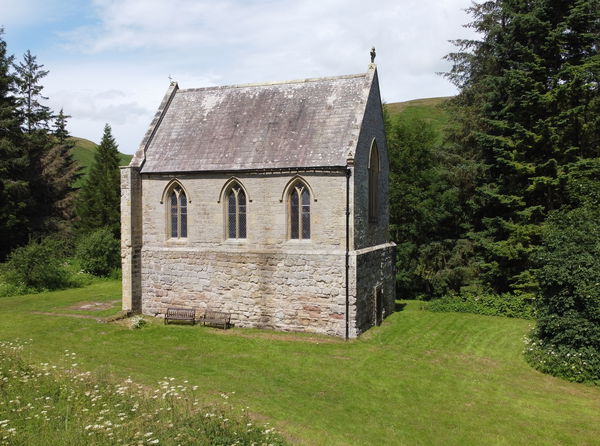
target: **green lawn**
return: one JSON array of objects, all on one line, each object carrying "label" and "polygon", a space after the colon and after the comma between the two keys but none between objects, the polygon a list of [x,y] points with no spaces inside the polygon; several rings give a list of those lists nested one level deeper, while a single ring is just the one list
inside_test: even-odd
[{"label": "green lawn", "polygon": [[[155,385],[163,376],[189,380],[190,385],[197,385],[207,404],[221,399],[220,393],[230,394],[231,403],[248,407],[258,420],[271,422],[294,443],[322,445],[372,444],[377,445],[495,445],[570,445],[598,444],[600,436],[600,389],[562,381],[533,371],[521,358],[522,338],[530,328],[530,321],[472,315],[420,311],[420,303],[412,302],[357,340],[348,342],[326,337],[280,333],[246,329],[219,330],[200,327],[154,324],[140,330],[130,330],[121,323],[99,323],[93,319],[36,314],[32,311],[94,315],[98,312],[72,309],[79,302],[119,300],[120,294],[119,281],[103,281],[81,289],[0,299],[1,311],[0,340],[33,339],[22,355],[32,363],[61,361],[65,348],[76,353],[80,367],[103,376],[130,377],[141,384]],[[118,304],[113,304],[112,309],[101,311],[102,316],[118,312]]]}]

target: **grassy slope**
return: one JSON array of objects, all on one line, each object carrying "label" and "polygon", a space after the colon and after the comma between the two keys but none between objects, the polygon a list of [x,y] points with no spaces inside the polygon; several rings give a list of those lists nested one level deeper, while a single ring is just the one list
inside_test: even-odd
[{"label": "grassy slope", "polygon": [[384,104],[385,108],[392,117],[398,117],[397,119],[411,118],[422,119],[432,124],[432,126],[442,134],[449,122],[448,112],[444,109],[443,104],[452,97],[438,97],[434,98],[417,99],[403,102]]},{"label": "grassy slope", "polygon": [[[78,163],[82,166],[82,171],[83,175],[77,184],[77,187],[81,185],[84,177],[93,161],[95,152],[98,146],[93,142],[84,138],[72,137],[75,143],[75,147],[73,149],[73,156]],[[132,155],[120,153],[120,165],[126,165],[130,162]]]},{"label": "grassy slope", "polygon": [[336,339],[241,329],[223,331],[199,327],[154,324],[139,331],[131,331],[118,324],[100,324],[93,320],[31,314],[31,311],[77,312],[67,308],[79,301],[119,300],[120,288],[118,281],[106,281],[81,289],[27,296],[3,298],[0,307],[0,339],[33,339],[24,356],[34,362],[61,360],[65,349],[76,352],[82,368],[119,377],[131,376],[137,381],[151,385],[166,375],[188,380],[199,387],[207,401],[218,400],[220,392],[236,392],[230,402],[248,406],[262,421],[272,421],[298,443],[331,445],[370,444],[418,445],[545,444],[577,445],[594,444],[600,436],[600,389],[565,382],[539,373],[528,367],[521,357],[522,337],[531,328],[528,321],[463,314],[420,312],[418,303],[410,302],[405,309],[390,316],[381,327],[373,328],[358,340],[346,343]]}]

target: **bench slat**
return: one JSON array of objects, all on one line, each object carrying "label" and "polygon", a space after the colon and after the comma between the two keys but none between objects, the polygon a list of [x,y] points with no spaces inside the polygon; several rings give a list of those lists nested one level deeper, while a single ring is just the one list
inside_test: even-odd
[{"label": "bench slat", "polygon": [[191,308],[186,308],[168,307],[165,315],[164,322],[166,325],[170,320],[191,321],[193,326],[195,323],[195,309]]},{"label": "bench slat", "polygon": [[230,326],[231,313],[224,312],[222,311],[206,310],[203,317],[203,325],[217,326],[221,327],[225,329],[229,328]]}]

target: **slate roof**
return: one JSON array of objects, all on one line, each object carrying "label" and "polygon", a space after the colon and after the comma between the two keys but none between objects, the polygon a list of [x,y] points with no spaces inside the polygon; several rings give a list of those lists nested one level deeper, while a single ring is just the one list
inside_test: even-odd
[{"label": "slate roof", "polygon": [[367,73],[354,75],[263,84],[226,86],[194,89],[179,89],[176,84],[170,87],[131,165],[142,166],[141,173],[213,171],[345,166],[348,153],[355,149],[368,96],[376,72],[373,65]]}]

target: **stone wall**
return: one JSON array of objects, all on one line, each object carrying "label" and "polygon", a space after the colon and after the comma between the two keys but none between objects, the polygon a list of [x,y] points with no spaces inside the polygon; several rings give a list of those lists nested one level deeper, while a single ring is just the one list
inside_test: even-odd
[{"label": "stone wall", "polygon": [[[386,140],[384,130],[382,108],[377,76],[375,71],[372,87],[365,108],[365,113],[363,118],[354,161],[354,189],[353,204],[354,210],[354,249],[360,249],[385,243],[389,241],[388,227],[389,223],[389,192],[388,187],[389,163]],[[379,179],[379,204],[378,219],[376,223],[369,222],[368,213],[368,169],[370,152],[373,139],[375,139],[378,148],[380,168]]]},{"label": "stone wall", "polygon": [[141,179],[138,167],[121,167],[121,242],[123,310],[137,312],[141,311],[141,257],[142,235],[141,192]]},{"label": "stone wall", "polygon": [[382,319],[394,312],[395,304],[395,246],[392,242],[379,246],[360,250],[355,253],[356,259],[356,319],[354,328],[358,335],[376,324],[377,319],[375,301],[376,290],[380,287],[383,295],[382,308]]},{"label": "stone wall", "polygon": [[296,173],[241,173],[235,177],[245,190],[248,198],[247,217],[247,239],[239,240],[226,239],[225,227],[226,217],[222,191],[232,176],[223,174],[192,174],[176,176],[188,196],[188,238],[175,240],[167,235],[167,203],[161,203],[164,191],[175,177],[167,175],[143,175],[142,200],[144,233],[143,237],[141,287],[144,314],[163,314],[168,306],[190,306],[201,310],[208,308],[232,312],[232,322],[238,326],[271,328],[281,330],[306,331],[341,336],[345,335],[345,235],[346,177],[344,171],[306,172],[300,174],[311,191],[311,240],[289,240],[288,235],[288,209],[286,197],[287,186],[297,177]]},{"label": "stone wall", "polygon": [[[352,328],[358,335],[376,324],[375,291],[380,286],[383,293],[383,318],[394,312],[395,302],[395,244],[389,241],[389,161],[383,123],[382,108],[377,73],[374,71],[372,87],[366,105],[354,161],[354,183],[353,210],[354,220],[353,245],[356,267],[356,319]],[[368,169],[371,146],[374,139],[377,144],[380,165],[379,178],[379,206],[377,222],[370,222],[368,216]]]},{"label": "stone wall", "polygon": [[232,313],[232,321],[236,326],[266,328],[288,331],[305,331],[340,336],[344,336],[345,328],[345,258],[344,253],[308,253],[246,252],[238,250],[192,249],[160,249],[144,248],[142,252],[144,264],[142,275],[143,313],[151,315],[163,314],[168,306],[194,307],[202,311],[207,308]]},{"label": "stone wall", "polygon": [[[346,179],[344,170],[325,173],[316,172],[290,173],[241,173],[234,176],[225,174],[190,174],[170,175],[142,174],[143,242],[145,247],[188,247],[201,248],[227,246],[232,248],[239,246],[246,250],[273,248],[293,249],[296,245],[308,252],[315,249],[331,248],[336,249],[345,248],[345,233]],[[289,182],[298,177],[302,178],[311,190],[311,240],[290,240],[288,236],[288,205],[284,196]],[[222,197],[226,184],[235,177],[244,189],[247,196],[247,238],[242,240],[226,239],[225,215],[226,207]],[[170,182],[175,179],[183,186],[188,199],[188,238],[180,240],[171,240],[167,233],[167,203],[161,203],[164,192]]]}]

